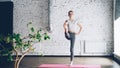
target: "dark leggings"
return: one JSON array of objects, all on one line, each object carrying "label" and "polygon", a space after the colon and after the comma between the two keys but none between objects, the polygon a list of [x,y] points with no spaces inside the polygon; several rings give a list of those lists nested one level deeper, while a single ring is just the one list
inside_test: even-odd
[{"label": "dark leggings", "polygon": [[75,33],[73,33],[67,32],[69,33],[65,33],[65,35],[66,39],[70,40],[70,51],[71,55],[70,56],[70,60],[73,61],[74,55],[74,49],[75,37]]}]

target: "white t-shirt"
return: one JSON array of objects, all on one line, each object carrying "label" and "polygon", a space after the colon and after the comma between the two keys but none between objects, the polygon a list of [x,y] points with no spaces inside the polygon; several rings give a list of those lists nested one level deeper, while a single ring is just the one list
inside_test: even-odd
[{"label": "white t-shirt", "polygon": [[68,25],[68,31],[76,31],[78,26],[76,25],[80,22],[77,20],[72,20],[74,21],[67,20],[67,22],[66,22]]}]

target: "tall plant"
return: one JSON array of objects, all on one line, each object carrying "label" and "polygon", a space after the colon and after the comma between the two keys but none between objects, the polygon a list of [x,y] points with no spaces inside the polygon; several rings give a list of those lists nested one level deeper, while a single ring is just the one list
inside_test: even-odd
[{"label": "tall plant", "polygon": [[[33,27],[31,22],[27,24],[27,26],[30,30],[30,34],[26,35],[28,36],[22,37],[21,38],[21,34],[17,33],[13,33],[12,35],[8,34],[7,36],[1,35],[0,36],[0,55],[3,56],[8,56],[8,60],[13,61],[15,61],[14,68],[19,68],[19,65],[21,61],[27,53],[28,53],[34,50],[34,48],[33,47],[35,42],[42,42],[40,41],[45,40],[50,39],[50,38],[47,33],[44,32],[44,34],[41,29],[39,30],[37,30]],[[15,54],[15,58],[13,58],[13,51]],[[20,49],[24,50],[24,52],[19,50],[22,50]],[[18,55],[21,54],[20,56]]]}]

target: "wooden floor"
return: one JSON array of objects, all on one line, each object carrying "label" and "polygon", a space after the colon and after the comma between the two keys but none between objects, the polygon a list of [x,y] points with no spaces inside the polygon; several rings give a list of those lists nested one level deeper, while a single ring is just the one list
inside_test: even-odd
[{"label": "wooden floor", "polygon": [[[69,64],[70,62],[69,61],[69,57],[25,57],[20,64],[20,68],[35,68],[41,64]],[[113,58],[105,57],[75,57],[74,60],[74,64],[83,64],[90,65],[88,64],[93,65],[101,65],[102,68],[120,68],[120,65],[118,64],[113,60],[111,59]],[[0,67],[1,68],[14,68],[9,66],[11,65],[9,64],[4,66],[7,66],[5,67]]]},{"label": "wooden floor", "polygon": [[[70,57],[28,57],[24,59],[23,58],[21,65],[20,63],[20,68],[35,68],[41,64],[69,64],[70,63],[69,58]],[[88,65],[86,64],[97,65],[101,65],[102,68],[120,68],[120,65],[116,63],[116,62],[111,59],[113,58],[110,58],[106,57],[108,58],[104,57],[75,57],[74,60],[74,64],[84,64]]]}]

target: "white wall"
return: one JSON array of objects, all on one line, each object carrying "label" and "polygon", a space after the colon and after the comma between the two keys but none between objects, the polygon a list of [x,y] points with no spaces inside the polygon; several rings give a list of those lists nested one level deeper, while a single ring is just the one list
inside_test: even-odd
[{"label": "white wall", "polygon": [[[63,26],[64,21],[67,19],[67,12],[72,9],[75,13],[76,18],[79,19],[82,24],[83,28],[83,29],[80,35],[76,37],[75,53],[76,55],[80,55],[82,53],[81,51],[82,47],[80,47],[85,45],[84,42],[86,43],[89,42],[89,44],[85,46],[90,46],[91,46],[91,50],[92,49],[93,49],[97,46],[103,45],[103,49],[101,48],[102,49],[97,48],[100,50],[103,50],[104,48],[104,44],[105,42],[106,50],[105,50],[107,54],[111,54],[113,50],[112,48],[113,46],[113,28],[112,30],[113,21],[112,16],[113,16],[112,12],[113,8],[113,0],[50,0],[50,6],[48,3],[48,0],[13,0],[14,4],[14,32],[20,33],[24,36],[28,33],[27,29],[26,24],[31,21],[35,27],[39,29],[41,26],[44,30],[45,28],[51,26],[51,31],[53,32],[49,33],[52,39],[44,43],[43,41],[41,44],[37,43],[36,45],[38,45],[35,51],[34,54],[40,51],[41,51],[46,55],[69,55],[69,41],[65,39],[64,35]],[[48,18],[49,16],[47,15],[50,15],[50,25],[48,25]],[[91,45],[95,44],[95,43],[99,43],[101,44],[96,44],[95,47],[93,47]],[[48,14],[48,9],[50,9],[50,14]],[[47,6],[49,5],[49,7]],[[88,50],[90,50],[89,48]]]},{"label": "white wall", "polygon": [[120,46],[120,1],[118,0],[116,0],[115,10],[115,14],[114,27],[114,47],[115,45],[114,50],[115,54],[119,55],[120,57],[120,48],[119,50]]},{"label": "white wall", "polygon": [[[113,50],[113,0],[63,0],[51,0],[50,7],[50,12],[51,10],[50,17],[50,22],[53,34],[52,32],[53,43],[54,41],[56,44],[56,50],[60,48],[64,50],[60,52],[63,53],[69,51],[68,47],[69,49],[68,43],[69,43],[64,37],[63,27],[62,27],[65,20],[68,19],[67,14],[67,13],[69,10],[73,10],[77,19],[79,19],[82,24],[83,28],[83,29],[80,35],[78,36],[77,37],[75,52],[76,55],[78,55],[83,52],[80,51],[84,48],[87,48],[86,52],[90,51],[94,51],[97,49],[98,51],[101,50],[100,52],[105,49],[106,52],[110,54]],[[85,41],[85,44],[82,45],[81,43],[84,43],[83,40]],[[101,47],[100,48],[95,48],[97,47]],[[57,52],[52,52],[55,53],[57,54]],[[84,47],[81,47],[82,46]]]},{"label": "white wall", "polygon": [[21,36],[26,36],[29,32],[28,33],[28,28],[26,27],[29,22],[32,22],[34,26],[36,29],[40,29],[41,28],[45,30],[47,27],[48,29],[48,0],[13,0],[14,4],[14,25],[13,23],[14,28],[14,32],[20,33],[23,35]]},{"label": "white wall", "polygon": [[[52,31],[56,33],[59,31],[59,34],[63,36],[63,28],[62,26],[64,22],[67,18],[67,12],[72,9],[75,13],[76,17],[79,19],[83,26],[83,30],[80,36],[79,35],[80,40],[92,40],[111,41],[112,39],[112,33],[113,35],[112,28],[113,21],[112,18],[112,0],[81,0],[83,1],[79,0],[63,0],[65,1],[61,0],[51,0],[51,4],[50,9],[51,7],[51,13],[50,13]],[[62,41],[63,41],[63,37],[59,36],[58,38]],[[56,37],[55,41],[57,39]]]}]

